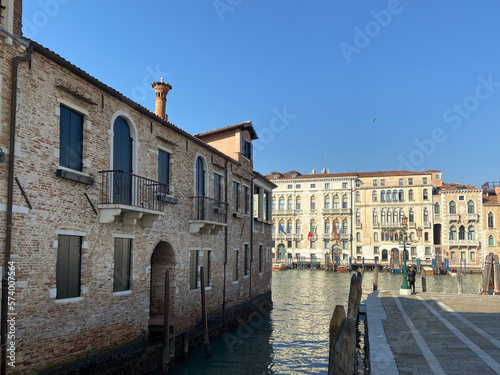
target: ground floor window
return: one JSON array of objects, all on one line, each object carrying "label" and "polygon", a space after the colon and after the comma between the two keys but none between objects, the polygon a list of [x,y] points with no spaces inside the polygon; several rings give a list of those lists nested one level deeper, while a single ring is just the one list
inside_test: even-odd
[{"label": "ground floor window", "polygon": [[425,253],[426,257],[428,254],[430,257],[431,253],[431,248],[429,247],[425,247]]},{"label": "ground floor window", "polygon": [[237,281],[238,279],[238,273],[239,255],[239,249],[235,249],[233,252],[233,281]]},{"label": "ground floor window", "polygon": [[462,251],[460,254],[460,260],[465,260],[466,258],[466,252]]},{"label": "ground floor window", "polygon": [[132,247],[132,239],[128,238],[115,238],[114,245],[114,278],[113,291],[116,292],[130,290],[131,251]]},{"label": "ground floor window", "polygon": [[362,247],[358,246],[356,248],[356,252],[357,254],[361,254],[362,252]]},{"label": "ground floor window", "polygon": [[476,259],[475,252],[470,252],[470,261],[475,261]]},{"label": "ground floor window", "polygon": [[411,247],[411,255],[416,255],[417,254],[416,247]]},{"label": "ground floor window", "polygon": [[330,241],[325,240],[325,249],[329,249],[330,247]]},{"label": "ground floor window", "polygon": [[58,235],[58,246],[56,266],[56,286],[57,290],[56,297],[58,299],[71,298],[80,296],[81,259],[81,236],[62,235]]},{"label": "ground floor window", "polygon": [[374,254],[379,254],[379,247],[374,247]]},{"label": "ground floor window", "polygon": [[450,258],[451,260],[455,260],[456,258],[455,253],[456,252],[452,251],[450,253]]},{"label": "ground floor window", "polygon": [[197,289],[198,287],[198,273],[199,255],[198,250],[190,250],[190,289]]}]

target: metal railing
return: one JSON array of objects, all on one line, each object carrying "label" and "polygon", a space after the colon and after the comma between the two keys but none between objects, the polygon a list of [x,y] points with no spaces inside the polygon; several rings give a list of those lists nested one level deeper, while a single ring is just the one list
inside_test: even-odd
[{"label": "metal railing", "polygon": [[118,204],[131,206],[158,211],[164,211],[165,199],[169,192],[169,187],[165,184],[127,172],[119,170],[99,171],[102,177],[101,192],[101,200],[100,204]]},{"label": "metal railing", "polygon": [[226,223],[227,212],[228,204],[215,199],[204,196],[199,196],[195,197],[189,197],[193,199],[193,220],[199,220],[215,222],[220,223]]}]

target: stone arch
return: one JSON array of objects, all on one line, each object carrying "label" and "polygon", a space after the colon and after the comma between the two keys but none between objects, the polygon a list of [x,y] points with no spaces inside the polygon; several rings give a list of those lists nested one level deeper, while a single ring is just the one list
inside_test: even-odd
[{"label": "stone arch", "polygon": [[165,241],[160,241],[156,246],[151,257],[151,280],[150,303],[150,317],[164,315],[165,271],[170,270],[170,311],[172,316],[175,316],[175,263],[175,254],[171,244]]}]

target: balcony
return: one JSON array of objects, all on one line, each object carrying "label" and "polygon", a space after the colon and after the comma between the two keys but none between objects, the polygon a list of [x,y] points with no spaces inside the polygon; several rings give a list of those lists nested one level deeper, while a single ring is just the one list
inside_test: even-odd
[{"label": "balcony", "polygon": [[434,214],[434,219],[441,219],[441,215],[440,214],[434,213],[433,216]]},{"label": "balcony", "polygon": [[458,246],[475,247],[479,247],[479,240],[472,240],[466,239],[462,239],[460,240],[449,240],[449,246]]},{"label": "balcony", "polygon": [[340,239],[343,240],[349,240],[351,239],[351,235],[347,233],[341,233],[340,235]]},{"label": "balcony", "polygon": [[478,222],[479,220],[479,214],[472,213],[468,213],[467,216],[467,221],[474,221]]},{"label": "balcony", "polygon": [[332,210],[331,208],[331,213],[334,214],[351,214],[351,209],[349,208],[333,208]]},{"label": "balcony", "polygon": [[449,214],[449,221],[454,221],[459,222],[460,220],[460,214]]},{"label": "balcony", "polygon": [[360,222],[356,222],[356,229],[362,229],[362,223]]},{"label": "balcony", "polygon": [[424,229],[430,229],[431,227],[431,223],[428,221],[424,221],[423,225]]},{"label": "balcony", "polygon": [[228,204],[214,199],[203,196],[196,197],[191,197],[193,200],[193,219],[189,221],[189,233],[214,234],[218,234],[221,229],[227,225],[227,208]]},{"label": "balcony", "polygon": [[101,197],[98,207],[99,211],[99,223],[113,223],[117,217],[123,214],[122,221],[124,225],[135,225],[140,218],[143,227],[151,227],[155,221],[164,215],[164,208],[167,203],[178,203],[177,199],[169,194],[169,187],[165,184],[126,172],[115,170],[100,171],[102,180]]},{"label": "balcony", "polygon": [[287,241],[298,241],[302,240],[302,234],[297,234],[287,233],[285,234],[281,232],[279,233],[275,233],[272,235],[273,239],[273,240],[280,241],[280,240]]},{"label": "balcony", "polygon": [[414,222],[409,222],[408,225],[410,229],[415,229],[416,227],[416,223]]}]

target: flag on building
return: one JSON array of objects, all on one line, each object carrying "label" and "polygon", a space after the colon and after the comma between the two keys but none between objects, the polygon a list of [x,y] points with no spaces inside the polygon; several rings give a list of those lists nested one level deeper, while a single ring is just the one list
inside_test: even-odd
[{"label": "flag on building", "polygon": [[286,233],[283,228],[281,224],[281,221],[279,224],[279,232],[282,232],[280,233],[286,234]]},{"label": "flag on building", "polygon": [[335,225],[333,225],[333,228],[332,233],[336,241],[337,239],[338,241],[338,235],[335,228]]},{"label": "flag on building", "polygon": [[309,240],[312,236],[312,221],[310,224],[310,230],[308,234],[308,235]]}]

